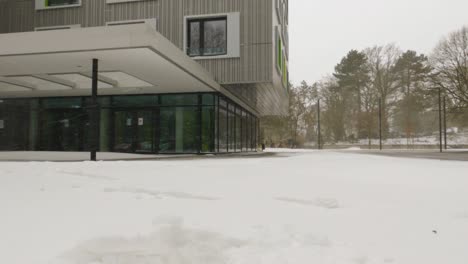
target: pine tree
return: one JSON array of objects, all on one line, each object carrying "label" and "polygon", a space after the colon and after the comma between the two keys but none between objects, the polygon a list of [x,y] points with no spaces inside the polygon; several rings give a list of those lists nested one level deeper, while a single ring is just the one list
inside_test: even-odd
[{"label": "pine tree", "polygon": [[401,55],[396,64],[394,70],[396,74],[396,81],[402,95],[398,105],[400,109],[400,123],[403,123],[404,130],[407,138],[407,145],[410,145],[412,137],[416,131],[417,121],[419,120],[418,115],[420,113],[424,110],[424,98],[426,93],[425,89],[428,78],[432,70],[428,63],[428,58],[422,54],[418,54],[414,51],[409,50]]},{"label": "pine tree", "polygon": [[338,81],[338,85],[341,89],[345,99],[345,107],[350,110],[352,116],[349,120],[355,119],[356,121],[354,132],[356,133],[357,138],[362,138],[365,133],[363,130],[362,121],[362,110],[363,104],[362,95],[362,91],[369,81],[369,75],[368,77],[369,70],[367,66],[367,58],[365,54],[356,50],[351,50],[335,68],[335,73],[333,74]]}]

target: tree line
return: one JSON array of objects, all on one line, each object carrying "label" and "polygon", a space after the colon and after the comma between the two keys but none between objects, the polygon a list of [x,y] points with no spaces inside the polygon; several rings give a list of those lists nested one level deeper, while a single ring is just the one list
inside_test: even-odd
[{"label": "tree line", "polygon": [[363,50],[350,50],[335,67],[334,72],[312,84],[304,82],[297,86],[290,85],[289,94],[289,111],[287,116],[266,117],[262,118],[261,140],[268,145],[294,147],[317,143],[318,125],[318,101],[320,104],[322,141],[326,144],[335,144],[339,142],[356,142],[374,139],[379,137],[379,116],[381,116],[381,127],[383,138],[406,138],[408,145],[414,137],[428,136],[438,130],[437,120],[438,112],[438,94],[440,89],[449,110],[449,125],[461,128],[468,126],[468,28],[466,26],[443,37],[430,54],[426,55],[413,50],[403,51],[394,44],[370,47]]}]

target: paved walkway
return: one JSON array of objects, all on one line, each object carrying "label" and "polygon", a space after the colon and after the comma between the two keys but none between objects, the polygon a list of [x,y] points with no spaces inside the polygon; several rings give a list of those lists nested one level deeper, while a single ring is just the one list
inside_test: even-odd
[{"label": "paved walkway", "polygon": [[432,150],[385,150],[381,151],[377,150],[348,150],[344,151],[339,152],[345,152],[361,154],[373,155],[388,156],[393,157],[412,158],[444,160],[463,161],[468,161],[468,150],[448,150],[442,153],[438,151]]}]

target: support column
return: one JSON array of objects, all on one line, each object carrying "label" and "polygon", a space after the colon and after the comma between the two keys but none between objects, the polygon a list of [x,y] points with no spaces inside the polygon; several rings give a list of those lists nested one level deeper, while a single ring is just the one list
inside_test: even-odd
[{"label": "support column", "polygon": [[98,59],[93,59],[92,64],[92,94],[91,98],[90,117],[91,141],[90,147],[91,145],[90,161],[97,161],[97,151],[99,147],[99,112],[98,97],[97,99],[98,93]]},{"label": "support column", "polygon": [[202,112],[202,106],[203,96],[202,94],[198,94],[198,104],[197,111],[198,129],[197,133],[198,143],[198,148],[197,153],[200,154],[202,153],[203,143],[203,136],[204,138],[203,132],[202,121],[203,123]]}]

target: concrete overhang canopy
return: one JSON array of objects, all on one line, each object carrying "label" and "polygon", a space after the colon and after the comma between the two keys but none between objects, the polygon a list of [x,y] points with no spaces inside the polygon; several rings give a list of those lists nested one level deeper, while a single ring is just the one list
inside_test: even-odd
[{"label": "concrete overhang canopy", "polygon": [[99,93],[103,95],[118,94],[167,93],[206,92],[222,91],[221,87],[204,68],[185,54],[151,27],[145,24],[137,24],[107,27],[79,28],[75,29],[5,34],[0,34],[0,98],[60,96],[77,96],[90,95],[92,58],[99,58]]}]

